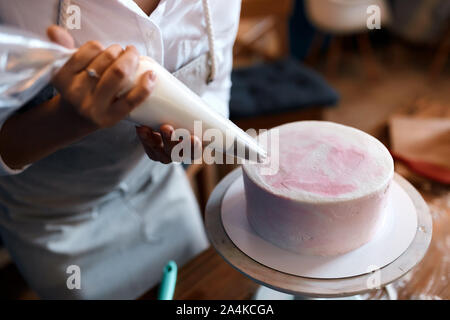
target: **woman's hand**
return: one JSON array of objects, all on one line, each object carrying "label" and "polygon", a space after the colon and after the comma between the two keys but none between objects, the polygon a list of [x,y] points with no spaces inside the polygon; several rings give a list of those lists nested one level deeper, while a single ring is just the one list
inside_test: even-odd
[{"label": "woman's hand", "polygon": [[[5,120],[0,131],[0,156],[7,166],[12,169],[21,169],[27,165],[35,162],[77,141],[98,129],[111,126],[127,116],[132,109],[144,101],[151,92],[154,84],[154,77],[150,72],[143,74],[137,85],[118,99],[117,95],[132,79],[137,68],[139,56],[134,47],[129,47],[125,50],[116,44],[105,49],[97,42],[88,42],[77,51],[55,76],[52,82],[60,93],[52,99],[21,112],[14,113]],[[49,38],[53,41],[68,48],[74,48],[74,41],[70,34],[60,27],[52,26],[47,31]],[[95,70],[98,78],[89,76],[86,69]]]},{"label": "woman's hand", "polygon": [[[97,128],[111,127],[124,118],[136,107],[140,104],[151,94],[154,84],[155,77],[151,71],[145,72],[131,90],[118,98],[118,94],[132,81],[139,64],[139,54],[134,46],[128,46],[124,51],[120,45],[112,45],[105,49],[98,41],[89,41],[80,47],[52,79],[52,83],[61,95],[62,101],[67,103],[75,109],[80,115]],[[48,35],[50,39],[72,49],[74,41],[68,32],[59,26],[51,26],[48,30]],[[88,70],[95,75],[89,75]]]},{"label": "woman's hand", "polygon": [[[180,141],[172,141],[171,137],[174,132],[174,128],[172,126],[165,124],[160,127],[160,132],[153,131],[150,127],[144,126],[136,127],[136,131],[142,143],[147,154],[152,160],[167,164],[172,162],[171,154],[173,149]],[[191,154],[191,161],[196,159],[195,155],[201,156],[201,151],[202,145],[200,139],[193,135],[190,136]]]},{"label": "woman's hand", "polygon": [[[103,128],[112,126],[127,116],[133,109],[144,101],[151,93],[154,86],[155,76],[151,71],[144,73],[134,88],[118,99],[118,94],[131,82],[138,67],[139,59],[139,54],[132,45],[123,50],[119,45],[112,45],[105,49],[98,41],[90,41],[80,47],[77,51],[52,79],[52,83],[61,95],[62,100],[71,106],[86,120],[97,128]],[[137,133],[147,154],[152,160],[161,162],[166,164],[172,162],[171,155],[172,150],[180,141],[171,141],[171,137],[174,130],[170,125],[162,125],[159,132],[155,132],[150,127],[142,126],[137,128]],[[48,35],[51,40],[68,48],[74,48],[74,41],[70,34],[63,28],[56,26],[51,26],[47,31]],[[201,148],[201,141],[196,137],[191,135],[191,154],[193,159]],[[94,70],[98,77],[93,77],[88,74],[88,70]]]}]

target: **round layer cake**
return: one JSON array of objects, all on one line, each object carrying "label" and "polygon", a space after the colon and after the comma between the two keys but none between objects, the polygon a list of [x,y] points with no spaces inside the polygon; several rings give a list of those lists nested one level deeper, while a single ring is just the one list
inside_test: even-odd
[{"label": "round layer cake", "polygon": [[259,140],[276,141],[277,136],[273,130],[278,130],[279,143],[269,143],[268,151],[269,161],[263,164],[247,163],[243,165],[243,173],[247,206],[247,218],[254,231],[266,240],[280,247],[300,254],[323,255],[332,255],[341,254],[355,249],[370,241],[383,222],[394,169],[392,157],[383,144],[373,137],[357,129],[335,123],[322,121],[301,121],[283,125],[270,130],[258,137]]}]

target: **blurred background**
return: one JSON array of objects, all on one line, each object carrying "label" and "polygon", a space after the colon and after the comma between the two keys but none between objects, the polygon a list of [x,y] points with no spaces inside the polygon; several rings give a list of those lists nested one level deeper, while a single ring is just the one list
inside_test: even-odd
[{"label": "blurred background", "polygon": [[[378,138],[389,148],[395,159],[396,171],[413,183],[428,203],[434,220],[433,239],[427,255],[421,264],[395,285],[400,299],[450,299],[449,275],[450,271],[450,109],[450,0],[242,0],[241,20],[234,50],[234,66],[230,106],[230,118],[242,128],[269,128],[288,122],[303,120],[328,120],[356,127]],[[182,269],[175,298],[194,299],[234,299],[249,298],[256,286],[211,253],[205,253]],[[216,184],[236,166],[230,165],[191,165],[187,171],[202,210]],[[27,288],[5,251],[0,249],[0,298],[35,298],[34,294]],[[194,285],[187,286],[182,277],[195,277],[196,265],[215,262],[214,268],[226,276],[227,282],[216,288],[199,274]],[[381,289],[366,297],[381,299],[387,297]],[[376,26],[378,16],[381,29],[368,29]],[[367,10],[370,5],[376,5],[376,11]],[[146,297],[153,298],[151,291]]]}]

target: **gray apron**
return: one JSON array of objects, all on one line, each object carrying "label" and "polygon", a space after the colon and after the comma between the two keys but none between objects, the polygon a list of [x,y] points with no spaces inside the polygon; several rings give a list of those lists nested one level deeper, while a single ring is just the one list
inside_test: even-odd
[{"label": "gray apron", "polygon": [[[163,266],[170,260],[175,260],[180,266],[208,246],[197,204],[182,167],[177,164],[164,165],[148,159],[135,132],[135,124],[122,120],[114,127],[100,130],[37,162],[19,175],[0,177],[0,232],[6,247],[23,275],[33,290],[42,298],[115,299],[131,299],[139,296],[159,281]],[[200,96],[205,91],[209,74],[208,59],[207,54],[199,57],[174,74]],[[73,265],[79,267],[81,274],[81,289],[69,289],[66,282],[69,276],[68,267]]]}]

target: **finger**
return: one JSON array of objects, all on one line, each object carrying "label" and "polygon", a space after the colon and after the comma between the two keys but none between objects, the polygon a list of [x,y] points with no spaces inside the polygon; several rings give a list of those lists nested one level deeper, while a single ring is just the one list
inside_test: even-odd
[{"label": "finger", "polygon": [[56,25],[51,25],[47,30],[47,35],[50,40],[63,46],[69,49],[73,49],[75,46],[74,40],[73,38],[67,30],[61,27]]},{"label": "finger", "polygon": [[153,149],[146,147],[148,146],[143,145],[145,152],[150,159],[154,161],[159,161],[157,162],[161,161],[159,160],[160,158],[157,153],[154,152]]},{"label": "finger", "polygon": [[[102,52],[88,65],[86,69],[90,69],[95,70],[97,74],[101,77],[102,75],[109,66],[122,54],[123,50],[123,49],[120,45],[116,44],[110,46]],[[85,72],[86,76],[90,76],[86,73]]]},{"label": "finger", "polygon": [[154,131],[150,128],[146,126],[139,126],[137,130],[138,134],[141,139],[142,142],[147,146],[153,149],[158,149],[163,150],[163,142],[160,134],[159,133]]},{"label": "finger", "polygon": [[64,87],[68,85],[67,81],[72,81],[73,77],[74,76],[85,69],[95,57],[99,55],[103,50],[103,46],[99,42],[95,41],[89,41],[79,48],[71,57],[68,61],[57,73],[53,78],[53,82],[59,87]]},{"label": "finger", "polygon": [[151,147],[149,147],[150,142],[148,141],[149,139],[143,127],[136,127],[136,131],[137,135],[141,142],[143,146],[145,151],[149,157],[153,160],[158,161],[157,157]]},{"label": "finger", "polygon": [[101,98],[102,100],[107,101],[108,105],[115,100],[119,92],[124,89],[125,86],[131,82],[136,72],[139,62],[139,55],[137,49],[133,46],[128,46],[122,55],[111,64],[104,73],[99,82],[95,91],[95,95]]},{"label": "finger", "polygon": [[153,148],[155,150],[159,152],[164,152],[164,144],[160,133],[159,132],[151,131],[151,132],[148,136],[149,138],[148,143],[149,141],[149,146]]},{"label": "finger", "polygon": [[[136,107],[143,103],[151,93],[154,87],[155,83],[155,77],[151,71],[148,71],[141,76],[136,86],[129,92],[127,94],[116,101],[111,105],[111,112],[119,113],[125,115],[132,111]],[[95,95],[99,100],[102,99],[100,95]],[[100,100],[99,103],[103,103]]]},{"label": "finger", "polygon": [[162,144],[160,140],[158,143],[157,138],[154,137],[152,129],[146,126],[140,126],[135,128],[139,137],[142,143],[152,148],[158,146],[158,144]]},{"label": "finger", "polygon": [[197,136],[191,135],[191,159],[194,160],[201,158],[202,154],[202,145],[201,141]]},{"label": "finger", "polygon": [[179,143],[181,141],[174,140],[176,141],[172,141],[172,136],[174,132],[174,128],[171,125],[165,124],[160,127],[160,130],[162,138],[164,145],[164,149],[166,153],[166,154],[170,156],[172,151],[173,147]]},{"label": "finger", "polygon": [[148,156],[153,160],[166,164],[171,162],[170,158],[165,153],[163,146],[163,142],[160,134],[154,131],[147,127],[139,127],[137,130],[140,139]]},{"label": "finger", "polygon": [[86,70],[94,70],[97,74],[100,77],[111,64],[120,56],[123,51],[122,47],[116,44],[110,46],[93,59],[93,61],[81,72],[77,75],[78,79],[73,80],[85,85],[83,86],[89,86],[89,90],[94,90],[96,86],[99,81],[99,78],[90,76]]},{"label": "finger", "polygon": [[165,164],[167,164],[171,162],[171,158],[166,153],[164,147],[164,143],[162,137],[160,133],[152,130],[150,128],[149,138],[151,139],[147,140],[151,143],[147,146],[152,149],[155,156],[155,160]]},{"label": "finger", "polygon": [[162,152],[164,151],[163,141],[160,133],[152,130],[153,129],[149,129],[148,131],[149,143],[150,146],[155,149]]},{"label": "finger", "polygon": [[75,74],[80,72],[84,70],[104,49],[103,45],[97,41],[88,41],[79,48],[62,68],[61,71],[63,71],[71,74]]}]

